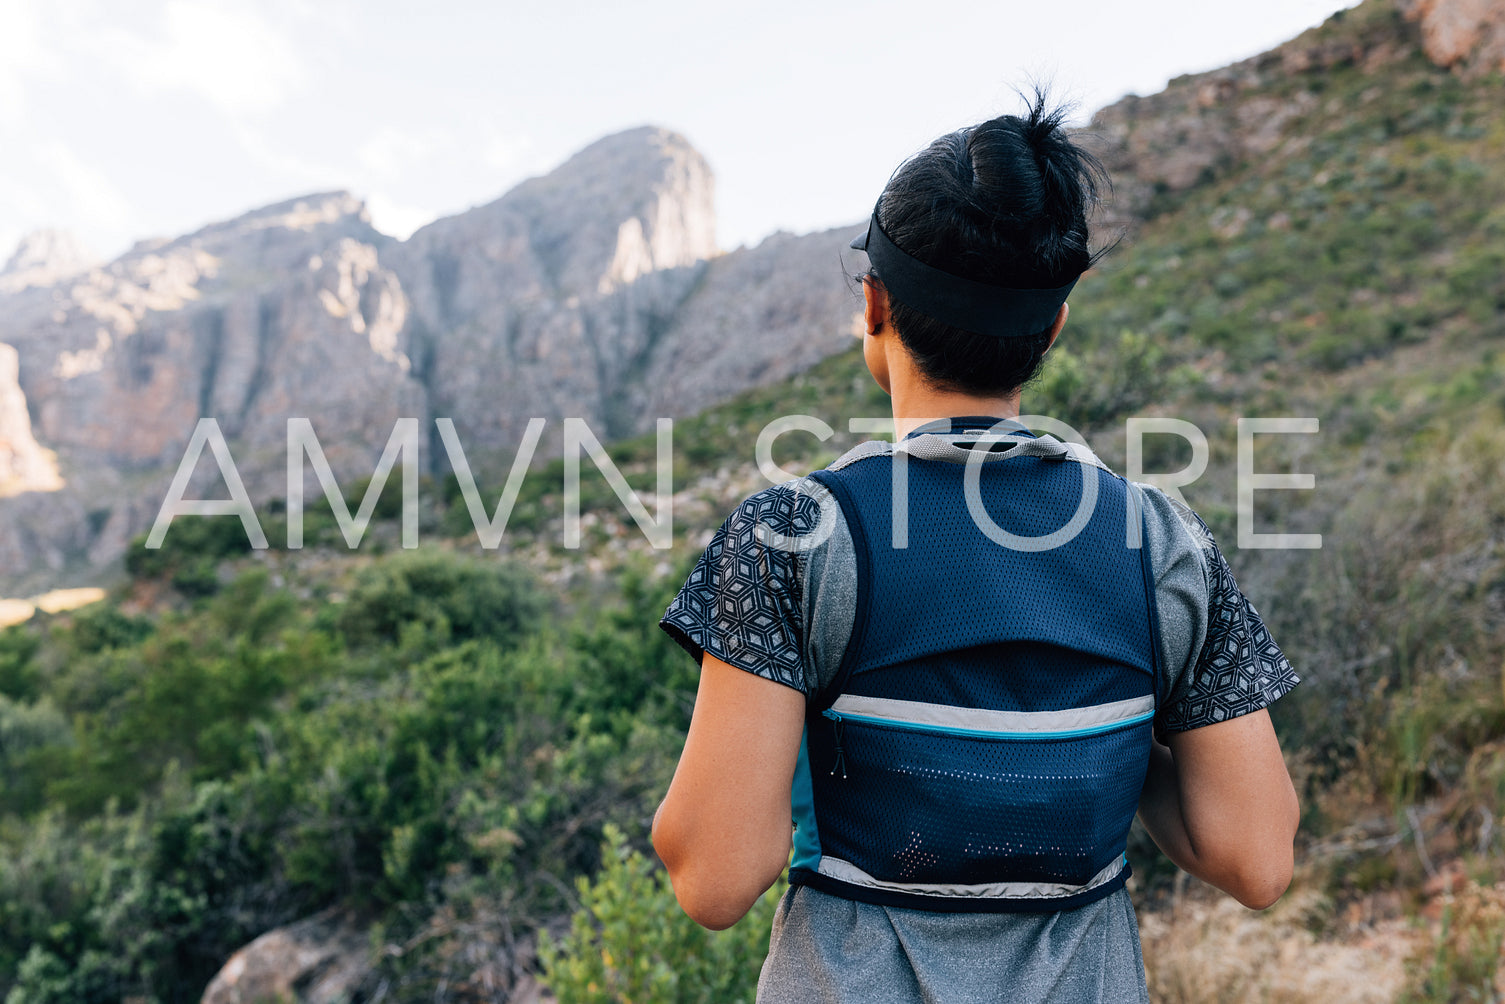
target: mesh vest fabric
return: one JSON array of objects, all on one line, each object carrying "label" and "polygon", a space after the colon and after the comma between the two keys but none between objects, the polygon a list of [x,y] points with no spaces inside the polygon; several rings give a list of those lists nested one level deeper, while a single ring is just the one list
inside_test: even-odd
[{"label": "mesh vest fabric", "polygon": [[[1121,887],[1128,873],[1123,851],[1147,765],[1156,695],[1158,644],[1152,581],[1140,538],[1140,514],[1128,484],[1078,454],[1032,442],[1015,453],[990,454],[974,473],[981,506],[993,525],[1016,540],[1040,539],[1071,523],[1086,490],[1097,491],[1090,515],[1070,539],[1041,551],[1005,546],[986,536],[966,499],[967,465],[867,445],[813,477],[835,496],[853,536],[858,566],[857,616],[837,679],[811,706],[795,783],[795,854],[790,881],[861,901],[934,910],[997,911],[1057,910],[1093,901]],[[907,505],[893,504],[898,472]]]}]

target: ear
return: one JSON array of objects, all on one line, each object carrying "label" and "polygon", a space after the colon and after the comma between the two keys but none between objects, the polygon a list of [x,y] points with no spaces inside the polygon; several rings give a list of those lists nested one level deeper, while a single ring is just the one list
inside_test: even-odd
[{"label": "ear", "polygon": [[889,314],[889,298],[886,290],[876,278],[869,276],[862,281],[865,302],[864,323],[867,334],[872,335],[880,333],[888,322]]},{"label": "ear", "polygon": [[1055,342],[1066,322],[1069,314],[1069,304],[1063,303],[1056,317],[1050,330],[1048,343],[1044,351],[1048,352]]}]

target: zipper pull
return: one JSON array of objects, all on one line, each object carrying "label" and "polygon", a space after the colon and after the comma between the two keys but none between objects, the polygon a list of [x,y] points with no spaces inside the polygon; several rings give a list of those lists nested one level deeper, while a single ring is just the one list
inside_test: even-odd
[{"label": "zipper pull", "polygon": [[845,762],[845,755],[842,740],[842,719],[840,714],[830,709],[826,709],[821,713],[832,721],[835,745],[836,760],[829,774],[833,776],[840,770],[843,779],[847,779],[847,772]]}]

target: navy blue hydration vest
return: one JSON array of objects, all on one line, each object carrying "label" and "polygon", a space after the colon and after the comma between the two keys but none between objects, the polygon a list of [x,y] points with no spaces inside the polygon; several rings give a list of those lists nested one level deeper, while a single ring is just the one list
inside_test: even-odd
[{"label": "navy blue hydration vest", "polygon": [[1157,617],[1137,490],[1109,471],[1085,448],[1027,435],[980,438],[976,430],[915,436],[902,444],[866,443],[811,477],[832,492],[850,528],[857,559],[857,610],[850,640],[833,684],[811,701],[794,788],[795,852],[790,879],[852,900],[948,911],[1048,911],[1080,906],[1120,889],[1129,874],[1124,849],[1147,769],[1160,674]]}]

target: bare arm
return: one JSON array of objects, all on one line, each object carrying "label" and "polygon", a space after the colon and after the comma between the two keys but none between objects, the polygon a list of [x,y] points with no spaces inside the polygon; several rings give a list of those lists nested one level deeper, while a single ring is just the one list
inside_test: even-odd
[{"label": "bare arm", "polygon": [[1244,905],[1259,910],[1274,904],[1288,887],[1293,871],[1293,840],[1299,818],[1299,804],[1266,709],[1206,727],[1168,735],[1168,746],[1155,743],[1139,807],[1140,819],[1158,846],[1182,869],[1233,895]]},{"label": "bare arm", "polygon": [[695,921],[713,930],[729,927],[742,917],[762,893],[772,885],[787,864],[791,843],[791,785],[803,730],[806,698],[798,691],[731,666],[706,653],[703,658],[696,703],[685,746],[671,785],[653,823],[653,843],[670,874],[678,902]]}]

